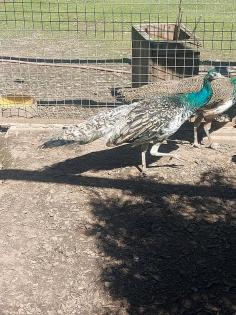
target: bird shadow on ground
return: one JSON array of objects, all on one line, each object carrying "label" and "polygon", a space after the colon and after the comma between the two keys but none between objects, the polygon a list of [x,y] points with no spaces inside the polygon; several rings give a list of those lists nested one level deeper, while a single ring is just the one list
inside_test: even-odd
[{"label": "bird shadow on ground", "polygon": [[175,140],[186,141],[190,143],[194,142],[193,141],[193,123],[187,122],[185,122],[176,133],[169,138],[170,139]]},{"label": "bird shadow on ground", "polygon": [[[136,166],[137,168],[141,163],[141,152],[139,147],[132,147],[129,145],[124,145],[122,146],[89,153],[52,165],[46,169],[49,173],[62,174],[72,173],[77,174],[81,174],[87,171],[114,170],[113,169]],[[171,142],[166,145],[162,145],[159,151],[165,153],[174,152],[178,147],[174,142]],[[148,152],[147,157],[148,165],[158,160],[160,158],[151,156]],[[174,164],[171,164],[169,166],[173,168]]]}]

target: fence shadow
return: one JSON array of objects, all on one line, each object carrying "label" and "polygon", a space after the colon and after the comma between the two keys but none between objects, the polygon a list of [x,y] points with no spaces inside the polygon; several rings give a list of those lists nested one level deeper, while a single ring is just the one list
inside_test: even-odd
[{"label": "fence shadow", "polygon": [[213,189],[220,189],[220,193],[214,197],[195,186],[189,187],[189,193],[181,189],[181,185],[170,185],[164,187],[155,182],[145,181],[141,182],[142,190],[132,189],[132,201],[122,200],[122,196],[114,198],[108,195],[100,194],[91,199],[92,211],[98,222],[92,227],[88,233],[97,236],[97,245],[107,258],[102,273],[102,279],[105,287],[115,299],[126,299],[129,314],[168,314],[173,315],[190,314],[234,314],[234,299],[236,291],[236,272],[234,266],[234,258],[236,254],[235,243],[236,239],[235,218],[233,211],[231,188],[221,175],[214,172],[203,176],[202,180],[207,186],[210,182]]},{"label": "fence shadow", "polygon": [[[229,315],[234,314],[235,310],[236,276],[234,257],[236,257],[236,230],[235,199],[236,191],[230,181],[217,170],[203,174],[200,182],[196,185],[188,184],[161,183],[151,179],[135,178],[111,178],[82,176],[66,161],[48,168],[41,170],[0,170],[0,179],[23,180],[29,181],[63,183],[79,186],[92,187],[93,193],[90,200],[92,212],[96,221],[86,232],[96,238],[97,246],[102,254],[100,258],[102,267],[101,274],[101,279],[104,286],[115,299],[123,300],[129,314],[161,314],[180,315],[212,314]],[[96,188],[119,189],[112,194],[97,191]],[[102,152],[97,159],[102,161],[104,157]],[[64,168],[63,173],[56,174],[56,170],[60,170]]]}]

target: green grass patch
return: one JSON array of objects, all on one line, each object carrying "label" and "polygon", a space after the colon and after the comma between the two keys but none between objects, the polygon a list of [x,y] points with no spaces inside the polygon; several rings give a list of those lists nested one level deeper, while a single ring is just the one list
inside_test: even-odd
[{"label": "green grass patch", "polygon": [[[59,38],[71,36],[75,36],[81,41],[98,41],[106,49],[117,48],[117,56],[121,51],[119,48],[119,42],[123,41],[121,47],[125,50],[130,48],[131,32],[131,26],[143,23],[174,22],[177,20],[179,0],[160,0],[156,1],[138,0],[123,2],[119,0],[77,1],[58,1],[19,0],[15,1],[6,1],[0,3],[0,37],[18,38],[34,33],[36,37],[47,37],[50,32],[54,38]],[[182,0],[183,21],[189,29],[195,29],[196,21],[201,17],[200,21],[196,29],[196,34],[200,39],[206,51],[211,51],[216,55],[223,52],[226,58],[235,58],[236,44],[236,40],[235,36],[236,28],[234,20],[236,8],[235,0],[216,0],[212,1],[198,0],[197,5],[191,4],[191,0]]]}]

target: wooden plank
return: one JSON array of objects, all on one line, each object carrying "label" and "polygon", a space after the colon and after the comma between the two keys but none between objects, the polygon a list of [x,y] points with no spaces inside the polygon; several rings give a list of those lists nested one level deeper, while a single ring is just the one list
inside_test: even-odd
[{"label": "wooden plank", "polygon": [[150,41],[146,39],[142,36],[142,33],[138,31],[135,27],[132,27],[132,87],[134,88],[139,87],[149,82],[149,72],[150,52]]},{"label": "wooden plank", "polygon": [[112,72],[116,75],[117,74],[130,74],[130,71],[121,70],[119,69],[115,69],[104,67],[99,66],[83,65],[76,65],[64,63],[59,64],[55,63],[34,62],[30,61],[14,60],[8,59],[10,60],[4,59],[0,59],[0,62],[3,63],[10,63],[23,64],[27,64],[41,66],[54,67],[73,68],[78,68],[82,69],[103,71],[108,72]]},{"label": "wooden plank", "polygon": [[[196,75],[199,73],[200,56],[200,52],[196,49],[196,45],[191,46],[185,42],[162,40],[155,40],[149,36],[155,33],[155,35],[163,33],[162,36],[167,36],[170,25],[160,25],[156,24],[154,25],[146,26],[146,29],[143,25],[132,28],[132,87],[139,87],[150,82],[154,82],[158,79],[168,79],[188,77]],[[186,38],[191,35],[186,34]],[[174,27],[174,24],[170,26]]]}]

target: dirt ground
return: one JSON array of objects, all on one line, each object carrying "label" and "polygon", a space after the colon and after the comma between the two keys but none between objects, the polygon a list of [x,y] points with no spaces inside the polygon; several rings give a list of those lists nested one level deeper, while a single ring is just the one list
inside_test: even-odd
[{"label": "dirt ground", "polygon": [[0,315],[53,315],[94,314],[99,315],[156,314],[161,315],[198,314],[227,315],[236,314],[236,270],[235,266],[236,248],[236,205],[235,201],[236,147],[232,145],[224,145],[217,151],[208,148],[196,149],[188,143],[178,144],[172,142],[161,149],[177,152],[184,161],[162,158],[149,168],[149,176],[142,178],[137,168],[140,157],[138,150],[125,146],[108,150],[101,140],[85,146],[71,146],[48,150],[39,150],[37,146],[57,132],[60,126],[18,125],[7,130],[3,128],[0,138],[0,225]]},{"label": "dirt ground", "polygon": [[[15,95],[31,95],[37,103],[37,113],[33,110],[26,106],[26,109],[39,117],[51,119],[67,118],[74,119],[81,118],[82,108],[109,107],[123,104],[114,96],[118,88],[131,86],[131,71],[130,58],[131,50],[127,48],[124,49],[121,42],[112,42],[112,46],[108,49],[106,41],[90,40],[82,41],[75,37],[56,38],[56,37],[45,38],[37,37],[37,33],[20,38],[15,37],[11,38],[6,37],[1,39],[0,60],[1,58],[0,85],[0,95],[12,94]],[[0,116],[8,116],[9,112],[0,110]],[[20,57],[26,64],[19,62]]]},{"label": "dirt ground", "polygon": [[[99,71],[94,69],[66,68],[62,67],[40,66],[36,64],[14,64],[2,63],[0,75],[0,95],[28,95],[33,96],[37,105],[37,109],[35,110],[23,105],[21,107],[32,112],[32,115],[50,119],[57,118],[62,118],[81,119],[81,112],[83,112],[83,108],[88,109],[95,110],[100,107],[110,107],[123,104],[113,96],[117,89],[123,86],[129,86],[130,82],[130,74],[103,71]],[[122,71],[130,71],[130,66],[120,63],[113,65],[96,65],[92,64],[93,67],[99,66],[103,69],[107,68]],[[4,110],[0,109],[0,116],[5,116],[10,114],[5,112],[7,108],[5,105]]]}]

